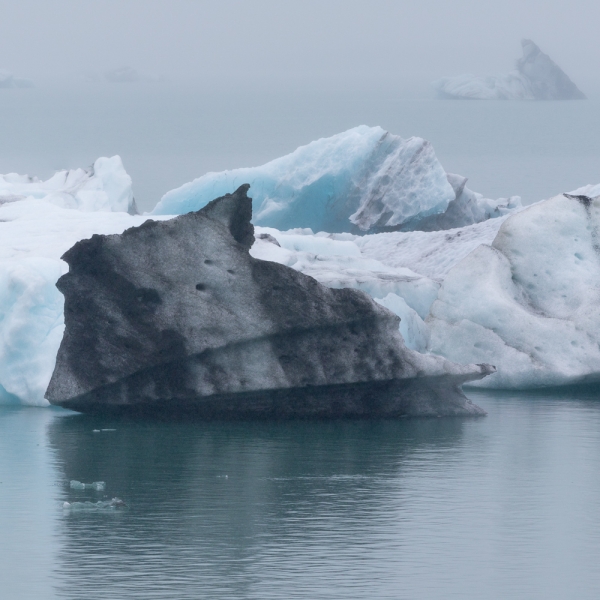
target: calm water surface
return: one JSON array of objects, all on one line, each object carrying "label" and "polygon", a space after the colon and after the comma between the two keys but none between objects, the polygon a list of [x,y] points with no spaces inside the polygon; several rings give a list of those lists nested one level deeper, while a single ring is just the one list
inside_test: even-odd
[{"label": "calm water surface", "polygon": [[[578,392],[560,395],[468,393],[490,413],[487,418],[383,421],[373,422],[213,423],[130,422],[86,417],[55,409],[0,407],[0,597],[10,599],[248,598],[363,599],[596,599],[600,584],[600,393]],[[124,510],[64,511],[61,503],[109,498],[122,497],[130,507]],[[106,481],[106,492],[70,490],[69,480]]]}]

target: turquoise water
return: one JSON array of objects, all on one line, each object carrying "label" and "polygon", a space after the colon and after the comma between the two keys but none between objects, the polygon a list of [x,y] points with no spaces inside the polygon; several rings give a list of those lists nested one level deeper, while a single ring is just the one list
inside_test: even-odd
[{"label": "turquoise water", "polygon": [[[91,418],[56,409],[0,407],[0,597],[14,599],[246,598],[367,599],[597,599],[600,581],[600,394],[588,390],[557,395],[468,392],[471,398],[490,413],[486,418],[348,422],[216,423],[129,421]],[[71,511],[62,509],[63,502],[104,500],[117,495],[129,505],[123,510]],[[70,490],[70,480],[106,482],[106,492]]]}]

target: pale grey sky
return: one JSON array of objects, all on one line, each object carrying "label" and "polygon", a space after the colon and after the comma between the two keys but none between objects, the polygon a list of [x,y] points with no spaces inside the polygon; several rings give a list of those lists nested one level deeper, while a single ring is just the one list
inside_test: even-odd
[{"label": "pale grey sky", "polygon": [[335,78],[345,80],[367,77],[407,80],[467,72],[492,73],[507,72],[520,54],[520,38],[530,37],[575,79],[584,83],[596,80],[600,59],[597,30],[600,19],[600,3],[595,0],[183,0],[0,0],[0,67],[34,80],[75,77],[87,69],[100,71],[125,65],[177,79],[233,78],[246,76],[273,79]]}]

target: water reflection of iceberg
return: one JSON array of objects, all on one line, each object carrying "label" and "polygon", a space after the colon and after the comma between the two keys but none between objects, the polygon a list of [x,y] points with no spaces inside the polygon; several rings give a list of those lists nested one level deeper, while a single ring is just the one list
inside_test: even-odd
[{"label": "water reflection of iceberg", "polygon": [[120,514],[120,519],[82,518],[61,520],[63,544],[59,558],[58,579],[67,582],[60,592],[62,598],[80,598],[90,589],[100,590],[98,598],[131,597],[189,598],[203,594],[213,597],[259,597],[257,590],[280,569],[310,569],[313,561],[333,561],[332,556],[345,556],[346,565],[361,559],[359,544],[369,539],[381,539],[381,530],[403,527],[400,511],[404,495],[412,492],[403,488],[401,473],[423,458],[449,454],[461,443],[465,422],[460,419],[344,422],[243,423],[121,422],[112,436],[93,435],[93,429],[115,425],[84,416],[55,419],[47,432],[65,481],[78,477],[86,481],[105,480],[110,493],[125,499],[133,508]]}]

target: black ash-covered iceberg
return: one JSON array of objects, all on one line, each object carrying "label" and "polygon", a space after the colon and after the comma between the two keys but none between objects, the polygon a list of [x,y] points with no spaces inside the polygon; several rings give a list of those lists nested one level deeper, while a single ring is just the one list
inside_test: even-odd
[{"label": "black ash-covered iceberg", "polygon": [[65,332],[46,396],[52,403],[84,412],[159,412],[167,415],[189,410],[206,417],[301,417],[438,415],[476,415],[484,412],[467,400],[458,387],[464,382],[482,378],[495,370],[488,365],[458,365],[439,357],[419,354],[405,347],[398,330],[398,318],[359,290],[327,288],[312,278],[282,265],[253,258],[248,251],[255,240],[247,184],[232,194],[216,199],[201,210],[161,222],[147,222],[120,235],[97,235],[79,242],[63,256],[70,269],[56,284],[65,297]]},{"label": "black ash-covered iceberg", "polygon": [[479,76],[467,74],[451,77],[445,77],[432,84],[441,98],[489,99],[494,100],[570,100],[585,99],[586,97],[560,67],[531,40],[525,39],[522,41],[523,57],[517,61],[516,68],[507,75],[495,76]]}]

